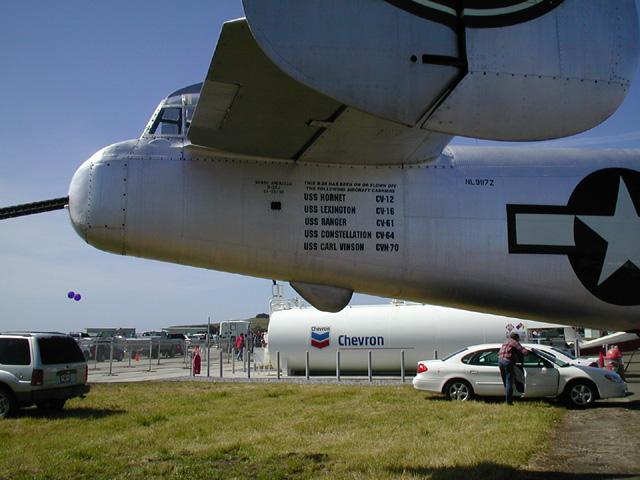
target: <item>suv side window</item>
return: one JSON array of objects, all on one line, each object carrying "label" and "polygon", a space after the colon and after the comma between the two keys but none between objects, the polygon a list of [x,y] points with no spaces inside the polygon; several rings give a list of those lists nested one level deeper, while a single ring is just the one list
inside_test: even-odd
[{"label": "suv side window", "polygon": [[29,343],[27,339],[9,338],[0,339],[0,364],[9,365],[31,365],[31,356],[29,347]]}]

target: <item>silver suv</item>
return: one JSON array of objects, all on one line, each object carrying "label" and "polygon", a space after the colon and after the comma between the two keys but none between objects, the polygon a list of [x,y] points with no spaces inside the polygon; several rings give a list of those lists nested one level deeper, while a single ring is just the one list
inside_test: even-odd
[{"label": "silver suv", "polygon": [[82,396],[89,392],[91,386],[87,385],[88,366],[83,354],[76,341],[70,336],[60,333],[9,332],[0,334],[0,419],[10,416],[20,407],[36,404],[37,408],[62,409],[67,399]]}]

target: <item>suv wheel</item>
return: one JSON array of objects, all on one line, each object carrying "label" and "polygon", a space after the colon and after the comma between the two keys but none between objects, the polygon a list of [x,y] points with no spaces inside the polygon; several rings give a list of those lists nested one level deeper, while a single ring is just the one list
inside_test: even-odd
[{"label": "suv wheel", "polygon": [[9,389],[4,387],[0,387],[0,419],[8,418],[14,414],[17,408],[17,402],[13,394]]}]

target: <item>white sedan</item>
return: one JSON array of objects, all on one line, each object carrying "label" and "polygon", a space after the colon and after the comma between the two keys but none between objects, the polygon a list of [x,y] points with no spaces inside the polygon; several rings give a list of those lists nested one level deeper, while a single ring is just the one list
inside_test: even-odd
[{"label": "white sedan", "polygon": [[[575,406],[585,407],[593,403],[596,399],[626,396],[627,384],[615,373],[595,367],[572,365],[556,357],[553,357],[534,347],[517,368],[514,397],[532,398],[545,397],[562,397]],[[412,382],[415,389],[444,394],[449,400],[468,400],[477,396],[504,396],[504,389],[498,365],[498,354],[501,344],[487,344],[468,347],[441,360],[419,361],[417,374]]]}]

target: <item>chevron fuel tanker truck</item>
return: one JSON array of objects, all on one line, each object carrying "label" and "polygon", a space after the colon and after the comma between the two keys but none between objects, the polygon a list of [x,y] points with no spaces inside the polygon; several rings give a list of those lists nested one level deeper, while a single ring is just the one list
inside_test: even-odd
[{"label": "chevron fuel tanker truck", "polygon": [[[472,312],[428,305],[396,302],[386,305],[362,306],[350,306],[337,313],[322,312],[295,302],[279,301],[271,314],[268,333],[269,358],[275,367],[279,353],[281,367],[285,373],[293,375],[306,374],[307,354],[310,374],[335,374],[339,351],[340,372],[346,374],[368,374],[370,356],[373,374],[400,373],[403,356],[406,374],[413,374],[418,361],[431,358],[441,358],[467,346],[491,342],[502,342],[512,332],[519,332],[522,341],[535,341],[564,345],[565,328],[574,329],[560,325]],[[574,337],[567,332],[567,338]]]}]

